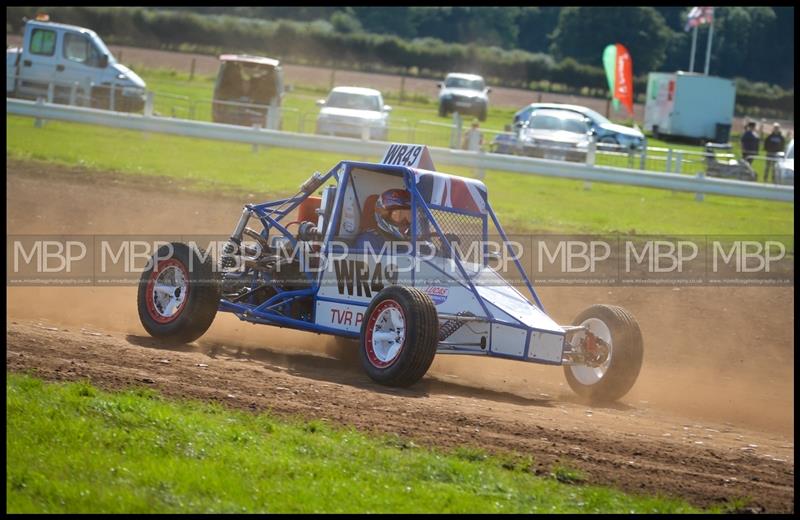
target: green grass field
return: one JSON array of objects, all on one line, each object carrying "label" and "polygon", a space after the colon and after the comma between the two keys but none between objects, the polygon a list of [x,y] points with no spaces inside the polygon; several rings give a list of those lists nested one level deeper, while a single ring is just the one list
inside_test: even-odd
[{"label": "green grass field", "polygon": [[566,466],[553,466],[550,479],[530,473],[531,458],[513,455],[491,456],[474,447],[442,452],[417,447],[413,442],[390,436],[370,438],[350,428],[334,427],[319,421],[279,420],[269,415],[231,411],[221,406],[188,401],[170,401],[147,389],[115,393],[102,392],[85,383],[49,384],[29,376],[7,373],[7,513],[254,513],[416,512],[551,513],[701,513],[680,500],[626,495],[612,489],[563,483],[559,480],[580,480],[580,474]]},{"label": "green grass field", "polygon": [[[143,68],[139,72],[146,81],[149,88],[155,92],[155,112],[161,115],[211,121],[211,106],[215,77],[198,75],[191,79],[189,74],[172,70]],[[436,99],[419,94],[406,95],[400,102],[398,91],[384,92],[385,102],[394,106],[390,118],[389,140],[395,142],[417,142],[433,146],[450,147],[452,116],[444,118],[438,116]],[[645,168],[650,171],[669,171],[693,175],[705,170],[705,162],[699,154],[703,152],[703,147],[682,142],[668,142],[649,135],[647,140],[651,152],[644,158]],[[282,129],[294,132],[313,133],[319,108],[315,103],[317,99],[324,98],[328,93],[327,88],[294,85],[293,89],[285,95],[282,110]],[[486,121],[480,124],[484,134],[484,149],[488,150],[492,139],[512,121],[514,113],[522,107],[514,106],[500,106],[492,104]],[[598,153],[595,160],[598,165],[640,169],[642,158],[637,155],[632,156]],[[738,134],[734,134],[731,139],[732,149],[728,152],[737,157],[741,156]],[[760,179],[763,175],[764,163],[760,158],[753,164]],[[613,121],[629,127],[632,123],[631,119],[617,118]],[[465,117],[463,129],[467,129],[473,117]],[[680,161],[680,166],[676,166],[678,153],[682,154]],[[673,156],[669,160],[667,149],[671,149]]]},{"label": "green grass field", "polygon": [[[186,117],[192,115],[197,119],[210,121],[215,76],[195,75],[191,80],[189,74],[173,70],[141,68],[137,70],[152,91],[163,95],[155,97],[155,111],[163,115]],[[285,94],[283,106],[284,110],[284,130],[313,132],[313,117],[320,111],[315,102],[327,95],[328,89],[295,84],[293,89]],[[445,118],[438,117],[436,99],[419,94],[407,94],[401,103],[398,91],[383,92],[385,101],[394,107],[391,115],[392,121],[407,122],[414,128],[416,122],[422,120],[448,124],[452,123],[452,115]],[[492,131],[502,131],[505,125],[511,123],[514,113],[523,107],[491,105],[487,120],[481,124],[481,128]],[[696,152],[703,152],[702,147],[694,145],[657,139],[650,135],[648,139],[648,146]],[[732,137],[732,153],[740,155],[739,135],[735,133]],[[630,126],[631,119],[616,119],[612,117],[613,122]],[[446,132],[440,130],[438,137],[446,136]],[[189,107],[194,104],[193,113]],[[447,146],[447,140],[442,145]]]},{"label": "green grass field", "polygon": [[[294,193],[299,185],[315,170],[326,172],[342,159],[377,161],[379,157],[342,157],[338,155],[297,150],[271,148],[254,151],[250,145],[121,130],[49,120],[43,128],[35,128],[31,118],[7,115],[7,157],[17,159],[34,159],[87,167],[99,171],[115,171],[135,175],[164,176],[188,181],[198,189],[215,190],[221,187],[257,194],[267,200],[270,196]],[[708,234],[793,235],[793,204],[708,195],[704,202],[696,202],[694,194],[596,183],[587,190],[584,182],[549,178],[488,170],[484,180],[489,190],[490,201],[507,230],[593,233],[616,232],[647,234]],[[448,167],[443,170],[457,175],[474,176],[475,172],[467,168]]]}]

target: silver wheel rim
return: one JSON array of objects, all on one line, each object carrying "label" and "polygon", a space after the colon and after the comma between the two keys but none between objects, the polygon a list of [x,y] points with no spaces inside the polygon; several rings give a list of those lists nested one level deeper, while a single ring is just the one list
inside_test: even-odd
[{"label": "silver wheel rim", "polygon": [[591,367],[584,365],[574,365],[570,366],[571,371],[576,380],[582,385],[589,386],[596,384],[602,379],[610,366],[613,355],[613,344],[610,330],[606,324],[601,320],[596,318],[590,318],[584,321],[579,325],[588,327],[590,332],[608,344],[609,352],[606,360],[599,366],[595,367]]},{"label": "silver wheel rim", "polygon": [[169,266],[162,270],[158,275],[153,286],[152,299],[153,307],[158,314],[164,318],[169,318],[175,315],[180,309],[186,297],[187,291],[187,281],[182,270],[175,266]]},{"label": "silver wheel rim", "polygon": [[372,347],[375,357],[382,363],[389,364],[397,357],[404,343],[405,337],[405,321],[403,316],[399,309],[395,307],[388,307],[380,313],[372,329]]}]

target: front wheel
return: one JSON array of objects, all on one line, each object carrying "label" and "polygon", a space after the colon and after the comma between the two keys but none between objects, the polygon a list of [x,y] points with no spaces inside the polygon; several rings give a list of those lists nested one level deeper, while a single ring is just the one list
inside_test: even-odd
[{"label": "front wheel", "polygon": [[138,312],[142,325],[151,336],[164,340],[171,344],[181,344],[190,342],[202,336],[210,326],[216,315],[221,295],[221,285],[213,267],[213,259],[199,250],[193,249],[185,244],[175,242],[160,247],[155,256],[150,259],[149,268],[142,273],[137,296]]},{"label": "front wheel", "polygon": [[578,350],[584,357],[583,363],[564,366],[565,375],[569,385],[576,394],[594,403],[606,403],[616,401],[625,395],[633,386],[639,374],[643,358],[643,341],[639,325],[633,316],[621,307],[609,305],[593,305],[578,315],[572,324],[587,327],[591,335],[580,332],[576,333],[572,340],[573,344],[580,343]]},{"label": "front wheel", "polygon": [[615,151],[619,148],[619,144],[616,138],[610,136],[606,136],[599,140],[598,144],[598,148],[602,150],[611,151]]},{"label": "front wheel", "polygon": [[378,293],[366,311],[362,322],[359,353],[362,365],[370,378],[382,385],[404,387],[409,386],[420,380],[428,370],[434,358],[438,343],[438,332],[439,328],[436,308],[429,296],[416,288],[394,285],[385,288]]}]

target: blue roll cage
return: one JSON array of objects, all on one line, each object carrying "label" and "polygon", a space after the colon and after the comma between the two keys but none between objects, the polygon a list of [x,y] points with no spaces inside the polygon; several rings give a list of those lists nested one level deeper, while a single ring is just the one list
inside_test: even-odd
[{"label": "blue roll cage", "polygon": [[[308,289],[294,290],[282,290],[275,286],[278,293],[258,305],[241,302],[232,302],[220,299],[219,311],[235,313],[240,319],[249,322],[289,327],[307,331],[349,337],[358,337],[359,333],[314,324],[319,289],[324,271],[320,270],[315,278],[304,272],[311,285]],[[412,239],[410,256],[415,256],[418,231],[417,212],[420,208],[449,252],[454,248],[443,232],[431,211],[433,209],[478,217],[482,219],[482,240],[486,243],[488,236],[487,213],[502,237],[505,247],[510,249],[507,236],[487,200],[486,206],[487,214],[473,213],[427,203],[417,189],[414,170],[408,167],[365,162],[341,161],[320,178],[320,187],[333,177],[339,187],[347,186],[352,179],[351,172],[354,167],[402,177],[405,186],[411,195]],[[299,206],[313,191],[307,193],[301,192],[294,196],[260,204],[248,204],[244,207],[259,219],[264,228],[261,234],[266,238],[273,227],[289,240],[293,247],[297,245],[297,239],[280,221]],[[334,205],[332,209],[320,252],[323,258],[328,252],[328,246],[339,225],[345,190],[337,188]],[[310,321],[293,318],[282,313],[279,309],[285,309],[296,299],[312,297],[312,313]],[[458,282],[466,285],[480,303],[490,320],[494,318],[480,295],[457,255],[451,255],[462,278]],[[544,311],[540,300],[518,259],[514,256],[514,262],[537,306]],[[443,272],[448,278],[453,276]]]}]

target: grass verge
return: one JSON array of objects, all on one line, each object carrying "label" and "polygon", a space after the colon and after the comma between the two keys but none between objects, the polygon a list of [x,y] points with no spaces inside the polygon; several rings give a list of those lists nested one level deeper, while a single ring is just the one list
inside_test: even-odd
[{"label": "grass verge", "polygon": [[390,438],[371,438],[352,429],[332,427],[320,421],[284,421],[262,414],[226,410],[222,406],[189,401],[172,402],[145,388],[118,393],[101,392],[87,383],[50,384],[26,375],[7,373],[7,513],[78,513],[227,512],[513,512],[584,513],[588,512],[675,513],[700,512],[682,501],[656,497],[637,497],[601,487],[565,485],[560,479],[536,477],[524,467],[468,449],[444,454]]},{"label": "grass verge", "polygon": [[[250,145],[138,132],[49,120],[43,128],[35,128],[31,118],[7,115],[7,157],[15,159],[34,159],[87,167],[101,172],[109,170],[133,175],[162,176],[188,181],[200,189],[216,189],[221,185],[255,194],[265,200],[272,196],[292,193],[315,170],[326,172],[342,159],[376,161],[379,157],[345,157],[335,154],[276,148],[261,148],[256,151]],[[705,202],[697,202],[693,194],[615,185],[557,179],[488,170],[484,181],[488,186],[491,203],[506,229],[521,232],[543,231],[564,233],[577,232],[587,233],[688,234],[793,235],[793,204],[706,195]],[[447,167],[444,171],[461,176],[474,176],[475,172],[467,168]]]}]

